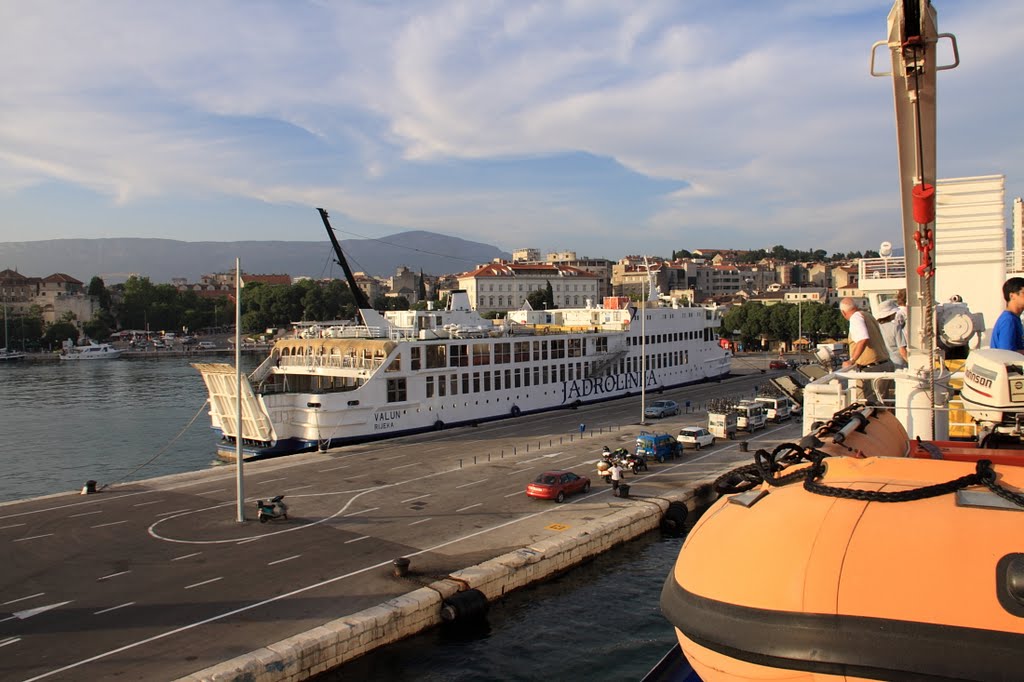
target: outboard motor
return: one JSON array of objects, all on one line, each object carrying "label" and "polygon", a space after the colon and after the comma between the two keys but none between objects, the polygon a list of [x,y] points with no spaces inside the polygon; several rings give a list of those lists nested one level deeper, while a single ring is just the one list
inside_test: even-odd
[{"label": "outboard motor", "polygon": [[1024,435],[1024,355],[1013,351],[996,349],[978,349],[970,353],[964,366],[964,377],[961,395],[965,411],[979,423],[979,443],[983,445],[993,433],[1019,439]]}]

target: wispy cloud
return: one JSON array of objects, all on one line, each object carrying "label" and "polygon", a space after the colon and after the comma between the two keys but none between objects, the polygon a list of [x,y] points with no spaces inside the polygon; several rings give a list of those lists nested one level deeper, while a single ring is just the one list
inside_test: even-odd
[{"label": "wispy cloud", "polygon": [[[0,194],[0,240],[149,233],[126,208],[142,201],[222,203],[215,220],[240,202],[301,206],[326,205],[352,221],[388,231],[427,229],[512,247],[571,248],[596,256],[712,245],[743,247],[778,243],[835,250],[863,249],[899,235],[891,85],[867,75],[869,46],[884,36],[888,2],[781,2],[556,2],[446,1],[413,3],[253,2],[39,2],[0,5]],[[1023,193],[1024,145],[1017,120],[1024,96],[1011,80],[1019,70],[1024,5],[992,2],[940,3],[940,29],[957,33],[964,61],[960,69],[940,74],[940,176],[1005,172],[1011,197]],[[84,205],[76,228],[34,229],[28,205],[55,185],[78,187],[104,200]],[[210,229],[199,220],[174,237],[201,239]],[[247,231],[222,238],[279,238]],[[320,238],[313,223],[308,238]]]}]

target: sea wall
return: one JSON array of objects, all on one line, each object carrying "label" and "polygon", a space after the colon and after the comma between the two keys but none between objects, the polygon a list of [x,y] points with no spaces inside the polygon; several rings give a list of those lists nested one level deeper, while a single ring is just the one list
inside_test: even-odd
[{"label": "sea wall", "polygon": [[613,513],[569,531],[451,574],[446,578],[393,599],[182,678],[178,682],[297,682],[334,668],[371,651],[441,624],[441,608],[444,600],[462,590],[477,589],[491,601],[519,588],[548,579],[612,548],[658,528],[670,502],[690,503],[693,493],[680,490],[658,497],[635,497]]}]

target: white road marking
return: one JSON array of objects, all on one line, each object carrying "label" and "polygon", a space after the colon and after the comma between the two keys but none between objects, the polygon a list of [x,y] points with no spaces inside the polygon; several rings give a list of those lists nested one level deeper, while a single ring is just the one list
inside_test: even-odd
[{"label": "white road marking", "polygon": [[389,469],[389,471],[394,471],[402,469],[417,466],[420,464],[418,462],[414,462],[409,464],[403,465]]},{"label": "white road marking", "polygon": [[15,539],[11,542],[19,542],[32,540],[51,536],[53,535],[51,532],[50,534],[46,534]]},{"label": "white road marking", "polygon": [[323,473],[342,469],[347,468],[352,465],[350,464],[346,464],[344,465],[331,468],[318,470],[318,473]]},{"label": "white road marking", "polygon": [[219,581],[223,579],[223,577],[219,577],[190,585],[187,586],[183,589],[190,589],[201,586],[213,583]]},{"label": "white road marking", "polygon": [[196,552],[192,553],[173,558],[171,561],[177,561],[182,560],[200,555],[203,552]]},{"label": "white road marking", "polygon": [[307,485],[291,488],[286,489],[286,492],[291,492],[308,488],[313,487],[313,484],[308,484],[310,485]]},{"label": "white road marking", "polygon": [[239,541],[235,544],[246,544],[248,543],[257,541],[261,539],[263,539],[259,537],[252,537],[254,538],[250,538],[243,540]]},{"label": "white road marking", "polygon": [[262,485],[267,483],[281,481],[286,480],[286,477],[281,477],[277,478],[260,481],[253,481],[257,485]]},{"label": "white road marking", "polygon": [[525,494],[525,490],[519,490],[519,491],[509,494],[503,496],[506,498],[522,494]]},{"label": "white road marking", "polygon": [[295,555],[285,558],[269,562],[267,565],[269,566],[282,563],[296,559],[302,556],[301,554],[299,555]]},{"label": "white road marking", "polygon": [[68,601],[61,602],[13,613],[13,616],[23,620],[47,611],[58,608],[67,604],[72,603],[73,599]]},{"label": "white road marking", "polygon": [[23,523],[16,523],[18,524],[13,524],[5,526],[0,527],[0,530],[8,529],[23,526],[27,524]]},{"label": "white road marking", "polygon": [[217,489],[205,491],[200,491],[193,494],[200,495],[207,495],[225,492],[229,489],[223,488],[221,489]]},{"label": "white road marking", "polygon": [[456,510],[456,512],[460,512],[477,507],[482,506],[483,503],[478,503],[471,505]]},{"label": "white road marking", "polygon": [[97,581],[103,581],[111,578],[130,573],[130,570],[126,570],[98,578]]},{"label": "white road marking", "polygon": [[103,510],[95,510],[97,511],[84,512],[70,515],[68,518],[75,518],[83,516],[92,515],[96,514],[103,513]]},{"label": "white road marking", "polygon": [[346,540],[344,544],[349,544],[363,540],[367,539],[371,536],[362,536],[347,541]]},{"label": "white road marking", "polygon": [[134,504],[133,507],[139,507],[148,506],[153,504],[157,504],[163,502],[163,500],[153,500],[155,501],[151,501],[142,503]]},{"label": "white road marking", "polygon": [[456,485],[456,489],[459,489],[472,486],[486,481],[490,479],[484,478],[486,479],[482,479],[465,484],[457,486]]},{"label": "white road marking", "polygon": [[128,520],[120,520],[122,521],[110,522],[96,525],[91,527],[92,529],[98,528],[116,525],[122,524],[128,522]]},{"label": "white road marking", "polygon": [[518,474],[533,470],[536,467],[529,467],[531,468],[518,469],[507,474],[509,476]]},{"label": "white road marking", "polygon": [[127,607],[135,604],[135,602],[128,602],[123,604],[94,612],[93,615],[98,615],[113,611],[119,609]]},{"label": "white road marking", "polygon": [[353,479],[367,476],[369,475],[368,471],[367,473],[359,474],[353,476],[349,476],[346,478],[350,479]]},{"label": "white road marking", "polygon": [[400,502],[400,504],[404,504],[413,501],[425,498],[431,496],[431,494],[425,494],[415,497],[409,498]]},{"label": "white road marking", "polygon": [[377,510],[380,508],[376,507],[374,508],[370,508],[347,514],[342,517],[350,517]]},{"label": "white road marking", "polygon": [[172,511],[165,512],[155,515],[158,517],[167,516],[187,512],[192,510],[190,509],[180,509]]},{"label": "white road marking", "polygon": [[405,457],[408,455],[404,454],[399,454],[401,455],[390,456],[392,457],[382,458],[375,461],[379,462],[389,461],[391,460]]},{"label": "white road marking", "polygon": [[35,594],[4,602],[3,603],[4,606],[31,599],[45,595],[45,593],[37,593]]},{"label": "white road marking", "polygon": [[412,522],[407,525],[411,526],[416,525],[429,521],[434,517],[428,517],[423,519],[422,519]]},{"label": "white road marking", "polygon": [[0,641],[0,647],[2,647],[19,642],[21,638],[13,637],[8,639]]}]

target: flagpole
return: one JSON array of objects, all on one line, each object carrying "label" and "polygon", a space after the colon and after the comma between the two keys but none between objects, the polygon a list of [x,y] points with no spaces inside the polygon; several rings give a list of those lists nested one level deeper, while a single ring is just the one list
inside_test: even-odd
[{"label": "flagpole", "polygon": [[241,283],[240,258],[236,258],[236,281],[235,294],[236,302],[235,319],[236,323],[235,346],[236,381],[236,481],[237,501],[237,520],[240,524],[245,522],[243,462],[242,445],[243,428],[242,423],[241,368],[240,370],[241,354]]}]

